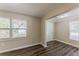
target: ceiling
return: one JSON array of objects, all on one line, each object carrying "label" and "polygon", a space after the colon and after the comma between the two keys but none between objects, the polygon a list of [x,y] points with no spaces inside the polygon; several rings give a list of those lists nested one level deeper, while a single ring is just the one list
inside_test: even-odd
[{"label": "ceiling", "polygon": [[62,4],[54,3],[4,3],[0,4],[0,10],[7,11],[14,12],[27,15],[38,17],[43,17],[44,16],[49,12],[57,7],[61,5]]}]

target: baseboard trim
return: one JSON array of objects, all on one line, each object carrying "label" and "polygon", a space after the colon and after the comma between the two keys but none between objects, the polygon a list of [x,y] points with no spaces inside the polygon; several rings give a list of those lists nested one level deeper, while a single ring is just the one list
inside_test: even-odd
[{"label": "baseboard trim", "polygon": [[45,48],[48,46],[41,43],[41,45]]},{"label": "baseboard trim", "polygon": [[54,39],[57,41],[67,44],[73,46],[77,48],[79,48],[79,46],[73,44],[60,40]]},{"label": "baseboard trim", "polygon": [[1,51],[0,52],[1,53],[9,52],[12,51],[21,49],[30,47],[36,45],[40,44],[43,45],[40,43],[33,43],[35,44],[24,46],[14,48]]}]

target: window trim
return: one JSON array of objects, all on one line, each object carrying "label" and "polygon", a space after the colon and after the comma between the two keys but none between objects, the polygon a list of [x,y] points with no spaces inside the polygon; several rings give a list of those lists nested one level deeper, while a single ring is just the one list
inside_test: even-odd
[{"label": "window trim", "polygon": [[[15,37],[13,37],[13,30],[24,30],[27,31],[27,28],[12,28],[12,20],[14,19],[10,17],[7,18],[9,19],[10,23],[9,24],[10,24],[10,27],[9,28],[0,28],[0,30],[9,30],[9,38],[0,38],[0,41],[2,41],[3,39],[8,39],[9,40],[9,39],[11,40],[12,39],[15,38]],[[16,37],[16,38],[19,38],[19,37]],[[6,17],[4,17],[5,19]],[[28,34],[26,33],[26,34]],[[26,35],[25,35],[26,36]],[[1,40],[2,39],[2,40]]]}]

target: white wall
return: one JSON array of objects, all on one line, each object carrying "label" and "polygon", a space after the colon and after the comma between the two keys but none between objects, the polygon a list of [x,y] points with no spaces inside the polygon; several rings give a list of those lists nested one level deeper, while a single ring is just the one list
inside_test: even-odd
[{"label": "white wall", "polygon": [[42,19],[41,22],[41,44],[45,47],[47,47],[46,37],[45,30],[45,25],[46,27],[45,23],[46,25],[46,20]]},{"label": "white wall", "polygon": [[12,40],[0,41],[0,52],[3,52],[9,50],[18,48],[31,45],[36,44],[41,42],[41,20],[37,18],[29,16],[22,15],[15,13],[4,12],[0,12],[0,16],[9,17],[11,17],[25,20],[27,21],[27,37],[25,38],[15,38]]},{"label": "white wall", "polygon": [[54,38],[53,39],[54,33],[54,24],[55,23],[51,22],[51,20],[47,20],[46,23],[46,29],[45,27],[46,33],[46,41],[48,42],[53,40]]}]

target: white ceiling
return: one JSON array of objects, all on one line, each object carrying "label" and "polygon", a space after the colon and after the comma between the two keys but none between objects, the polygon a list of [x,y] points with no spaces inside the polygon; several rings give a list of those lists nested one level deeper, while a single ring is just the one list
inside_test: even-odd
[{"label": "white ceiling", "polygon": [[46,14],[57,7],[61,5],[62,4],[52,3],[4,3],[0,4],[0,10],[14,12],[24,14],[37,17],[42,17],[46,15],[44,14]]}]

